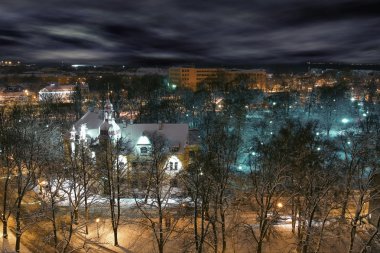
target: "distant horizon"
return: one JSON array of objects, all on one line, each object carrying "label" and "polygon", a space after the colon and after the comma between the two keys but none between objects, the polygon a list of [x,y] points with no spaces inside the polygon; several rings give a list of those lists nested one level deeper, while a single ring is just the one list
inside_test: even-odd
[{"label": "distant horizon", "polygon": [[48,65],[91,65],[100,67],[103,66],[126,66],[124,67],[135,66],[150,67],[154,66],[159,67],[181,66],[188,67],[206,67],[219,66],[217,67],[230,66],[232,67],[237,66],[243,67],[246,66],[263,66],[286,65],[292,66],[307,65],[336,65],[359,66],[376,66],[380,65],[380,61],[378,62],[355,62],[333,61],[310,61],[288,62],[254,62],[250,63],[226,62],[225,63],[221,62],[193,61],[188,62],[186,61],[180,61],[176,60],[166,61],[149,60],[142,62],[128,62],[107,60],[101,61],[74,60],[68,61],[67,60],[63,61],[58,59],[56,60],[43,61],[39,60],[24,59],[21,57],[4,57],[0,56],[0,61],[20,61],[21,64]]}]

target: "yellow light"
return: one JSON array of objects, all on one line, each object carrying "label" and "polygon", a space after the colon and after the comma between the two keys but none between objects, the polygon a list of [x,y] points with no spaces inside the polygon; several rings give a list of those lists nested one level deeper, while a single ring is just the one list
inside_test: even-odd
[{"label": "yellow light", "polygon": [[280,201],[278,204],[277,202],[277,207],[280,208],[284,207],[283,206],[283,205]]},{"label": "yellow light", "polygon": [[99,223],[100,219],[98,218],[97,217],[96,222]]}]

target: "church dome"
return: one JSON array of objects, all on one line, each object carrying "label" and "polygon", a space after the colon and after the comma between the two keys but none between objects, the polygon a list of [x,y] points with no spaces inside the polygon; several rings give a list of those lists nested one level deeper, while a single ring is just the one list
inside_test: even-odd
[{"label": "church dome", "polygon": [[109,137],[114,138],[112,139],[117,139],[121,138],[121,130],[117,123],[114,120],[113,122],[112,120],[111,125],[108,130],[108,133]]}]

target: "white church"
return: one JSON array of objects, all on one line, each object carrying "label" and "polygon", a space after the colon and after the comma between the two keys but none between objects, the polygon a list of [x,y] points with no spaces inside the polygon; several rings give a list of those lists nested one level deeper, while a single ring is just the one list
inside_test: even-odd
[{"label": "white church", "polygon": [[162,123],[138,124],[116,123],[114,114],[113,106],[108,98],[103,110],[95,109],[91,109],[80,119],[74,124],[70,133],[70,139],[71,143],[80,142],[86,143],[89,145],[98,145],[100,138],[109,138],[114,141],[122,138],[128,141],[133,150],[133,154],[137,157],[149,157],[149,152],[151,147],[151,143],[148,137],[150,133],[156,133],[163,136],[166,139],[171,155],[167,163],[167,169],[173,172],[179,172],[183,166],[183,162],[187,162],[189,155],[197,145],[198,141],[198,134],[193,130],[189,130],[188,124],[174,124]]}]

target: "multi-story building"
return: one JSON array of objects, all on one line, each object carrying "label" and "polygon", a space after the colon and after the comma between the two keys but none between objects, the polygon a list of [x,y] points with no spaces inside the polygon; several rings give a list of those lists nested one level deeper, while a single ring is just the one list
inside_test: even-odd
[{"label": "multi-story building", "polygon": [[174,85],[178,85],[180,87],[188,88],[194,91],[202,84],[206,84],[215,80],[219,77],[223,76],[226,82],[227,83],[233,85],[239,82],[244,81],[250,89],[257,89],[266,90],[266,70],[249,69],[251,70],[234,69],[216,68],[205,68],[183,67],[170,67],[169,70],[169,80],[170,84]]},{"label": "multi-story building", "polygon": [[0,92],[0,104],[6,104],[12,102],[24,102],[28,101],[29,96],[29,92],[27,91],[21,91],[17,92]]},{"label": "multi-story building", "polygon": [[[39,101],[46,101],[58,103],[71,103],[73,100],[73,96],[77,89],[77,85],[58,85],[53,83],[39,91]],[[88,92],[88,86],[85,84],[77,84],[80,85],[81,92]]]},{"label": "multi-story building", "polygon": [[73,95],[75,92],[76,85],[62,85],[50,84],[50,85],[44,88],[39,91],[39,101],[48,101],[65,103],[69,103],[72,101]]},{"label": "multi-story building", "polygon": [[8,86],[0,92],[0,104],[6,104],[12,102],[24,102],[28,101],[32,93],[22,87],[17,85],[18,86]]}]

